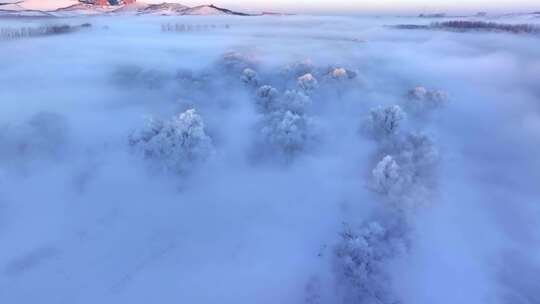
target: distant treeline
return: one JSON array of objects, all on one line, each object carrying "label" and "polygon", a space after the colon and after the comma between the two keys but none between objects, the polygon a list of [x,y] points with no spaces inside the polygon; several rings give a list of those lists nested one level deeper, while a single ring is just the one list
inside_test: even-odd
[{"label": "distant treeline", "polygon": [[431,24],[431,27],[434,28],[451,29],[461,31],[477,30],[490,31],[499,31],[519,34],[522,33],[536,34],[540,33],[540,26],[533,24],[505,24],[492,22],[476,21],[464,21],[459,20],[455,21],[435,22]]},{"label": "distant treeline", "polygon": [[0,28],[0,40],[5,40],[20,39],[25,38],[46,36],[53,35],[57,35],[71,33],[81,28],[86,27],[90,27],[91,24],[86,23],[78,26],[73,26],[64,24],[60,25],[47,25],[36,27],[26,27],[14,28],[8,27]]},{"label": "distant treeline", "polygon": [[395,28],[399,29],[416,30],[421,29],[430,30],[443,30],[463,32],[474,31],[479,31],[502,32],[518,34],[540,34],[540,26],[533,24],[507,24],[491,22],[477,21],[469,21],[457,20],[455,21],[434,22],[428,25],[405,24],[393,26]]},{"label": "distant treeline", "polygon": [[165,23],[167,24],[162,24],[161,27],[162,32],[182,32],[201,31],[205,31],[219,29],[229,29],[232,27],[228,24],[224,25],[217,25],[213,24],[211,25],[205,24],[203,25],[199,24],[195,25],[187,24],[179,24]]}]

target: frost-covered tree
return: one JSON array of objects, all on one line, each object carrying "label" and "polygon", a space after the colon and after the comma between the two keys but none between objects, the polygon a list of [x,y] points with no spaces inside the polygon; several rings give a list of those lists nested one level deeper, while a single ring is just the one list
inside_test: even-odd
[{"label": "frost-covered tree", "polygon": [[250,86],[257,87],[259,84],[259,78],[257,72],[249,68],[247,68],[243,70],[241,78],[242,82]]},{"label": "frost-covered tree", "polygon": [[333,79],[340,80],[344,80],[349,78],[349,76],[347,70],[343,68],[336,68],[332,70],[330,74]]},{"label": "frost-covered tree", "polygon": [[351,80],[357,78],[358,74],[356,71],[342,67],[339,67],[332,66],[328,67],[325,73],[325,77],[326,79],[331,81],[340,82],[346,80]]},{"label": "frost-covered tree", "polygon": [[416,113],[420,113],[428,111],[442,107],[448,102],[448,95],[446,92],[439,90],[429,90],[422,86],[418,86],[413,89],[409,90],[407,94],[407,101],[406,105],[409,111]]},{"label": "frost-covered tree", "polygon": [[369,115],[364,119],[363,124],[363,131],[370,136],[376,139],[382,139],[396,134],[402,122],[406,117],[406,115],[398,105],[392,105],[394,106],[383,107],[379,107],[372,109]]},{"label": "frost-covered tree", "polygon": [[433,191],[435,184],[434,172],[439,158],[438,151],[430,138],[424,134],[412,133],[394,138],[392,141],[387,142],[382,152],[391,154],[383,157],[381,161],[377,163],[372,171],[372,179],[371,186],[377,192],[385,196],[392,202],[398,204],[396,207],[403,209],[414,207],[428,203]]},{"label": "frost-covered tree", "polygon": [[129,138],[129,143],[132,148],[146,159],[154,160],[157,167],[168,171],[182,173],[186,172],[196,163],[206,160],[214,151],[212,140],[207,134],[205,130],[205,126],[201,116],[194,109],[190,109],[166,121],[152,119],[148,120],[145,126],[131,134]]},{"label": "frost-covered tree", "polygon": [[284,112],[289,111],[298,114],[302,114],[306,112],[307,108],[311,106],[312,102],[310,97],[300,91],[292,90],[288,90],[280,97],[278,90],[269,85],[265,85],[256,90],[256,103],[258,111],[264,114],[270,114],[274,112]]},{"label": "frost-covered tree", "polygon": [[300,89],[307,94],[311,94],[314,90],[318,88],[318,82],[316,78],[310,73],[301,76],[297,78],[297,84]]},{"label": "frost-covered tree", "polygon": [[406,253],[408,248],[407,229],[399,219],[392,222],[386,221],[373,221],[365,224],[356,229],[347,226],[342,233],[340,241],[336,247],[334,265],[343,299],[346,304],[356,303],[361,304],[394,304],[399,302],[393,293],[391,279],[386,269],[386,264],[394,258]]},{"label": "frost-covered tree", "polygon": [[397,151],[396,156],[399,162],[408,170],[414,172],[413,176],[417,178],[425,175],[429,175],[430,173],[436,165],[439,159],[439,153],[432,139],[427,135],[420,133],[410,133],[403,137],[397,144]]},{"label": "frost-covered tree", "polygon": [[403,191],[405,187],[407,187],[410,182],[409,172],[402,170],[391,155],[387,155],[380,161],[372,171],[372,175],[373,185],[374,190],[382,194],[388,195],[392,196],[397,195]]},{"label": "frost-covered tree", "polygon": [[420,100],[422,100],[426,98],[428,91],[425,87],[421,86],[417,86],[409,91],[407,95],[409,99]]},{"label": "frost-covered tree", "polygon": [[259,88],[256,92],[256,103],[258,111],[262,113],[268,113],[279,110],[280,107],[279,102],[280,104],[279,95],[279,91],[273,87],[269,85],[264,85]]},{"label": "frost-covered tree", "polygon": [[292,90],[287,90],[281,99],[280,105],[282,111],[290,111],[298,114],[302,114],[306,112],[307,108],[311,106],[312,102],[311,98],[307,95],[300,91]]},{"label": "frost-covered tree", "polygon": [[261,132],[266,143],[288,157],[293,156],[305,149],[307,145],[314,141],[316,137],[314,129],[314,123],[313,119],[305,115],[296,114],[290,111],[281,112],[277,111],[266,116],[264,122]]}]

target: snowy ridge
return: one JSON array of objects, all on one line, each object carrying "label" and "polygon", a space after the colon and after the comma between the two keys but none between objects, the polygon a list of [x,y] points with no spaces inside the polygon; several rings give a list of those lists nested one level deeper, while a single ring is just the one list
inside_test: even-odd
[{"label": "snowy ridge", "polygon": [[80,16],[89,15],[98,15],[114,11],[117,7],[97,7],[90,4],[79,3],[65,8],[61,8],[56,10],[51,13],[57,17],[67,17],[77,15],[82,15]]},{"label": "snowy ridge", "polygon": [[0,16],[47,16],[64,17],[84,15],[123,14],[148,15],[174,16],[189,15],[225,15],[248,16],[250,15],[215,6],[214,4],[191,7],[178,3],[174,3],[148,4],[140,2],[130,1],[119,1],[101,0],[97,1],[83,0],[52,0],[47,2],[38,0],[5,0],[8,2],[0,2]]}]

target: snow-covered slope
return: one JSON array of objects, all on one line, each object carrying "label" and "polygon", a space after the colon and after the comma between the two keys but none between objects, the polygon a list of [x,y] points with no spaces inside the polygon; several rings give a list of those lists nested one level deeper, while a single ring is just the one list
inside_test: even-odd
[{"label": "snow-covered slope", "polygon": [[200,5],[202,6],[198,6],[188,9],[185,13],[185,14],[190,15],[223,15],[227,14],[223,11],[219,10],[214,7],[206,5]]},{"label": "snow-covered slope", "polygon": [[39,1],[31,0],[30,2],[18,0],[0,0],[0,16],[17,17],[51,17],[52,15],[39,8],[53,8],[59,5],[65,4],[72,1],[50,1],[56,3],[41,3],[47,1]]},{"label": "snow-covered slope", "polygon": [[0,10],[18,11],[21,11],[26,10],[18,4],[14,3],[2,3],[0,6]]}]

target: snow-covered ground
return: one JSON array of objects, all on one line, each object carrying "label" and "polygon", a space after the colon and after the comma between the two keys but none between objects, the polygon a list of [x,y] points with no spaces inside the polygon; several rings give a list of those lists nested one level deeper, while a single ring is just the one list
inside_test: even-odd
[{"label": "snow-covered ground", "polygon": [[[430,19],[286,16],[282,17],[197,17],[118,16],[59,19],[0,18],[0,28],[37,28],[59,24],[93,24],[57,35],[24,35],[19,39],[0,39],[0,303],[261,303],[411,303],[420,304],[539,303],[540,261],[540,58],[539,37],[501,33],[398,30],[385,25],[430,23]],[[496,22],[522,23],[523,17],[506,17]]]}]

